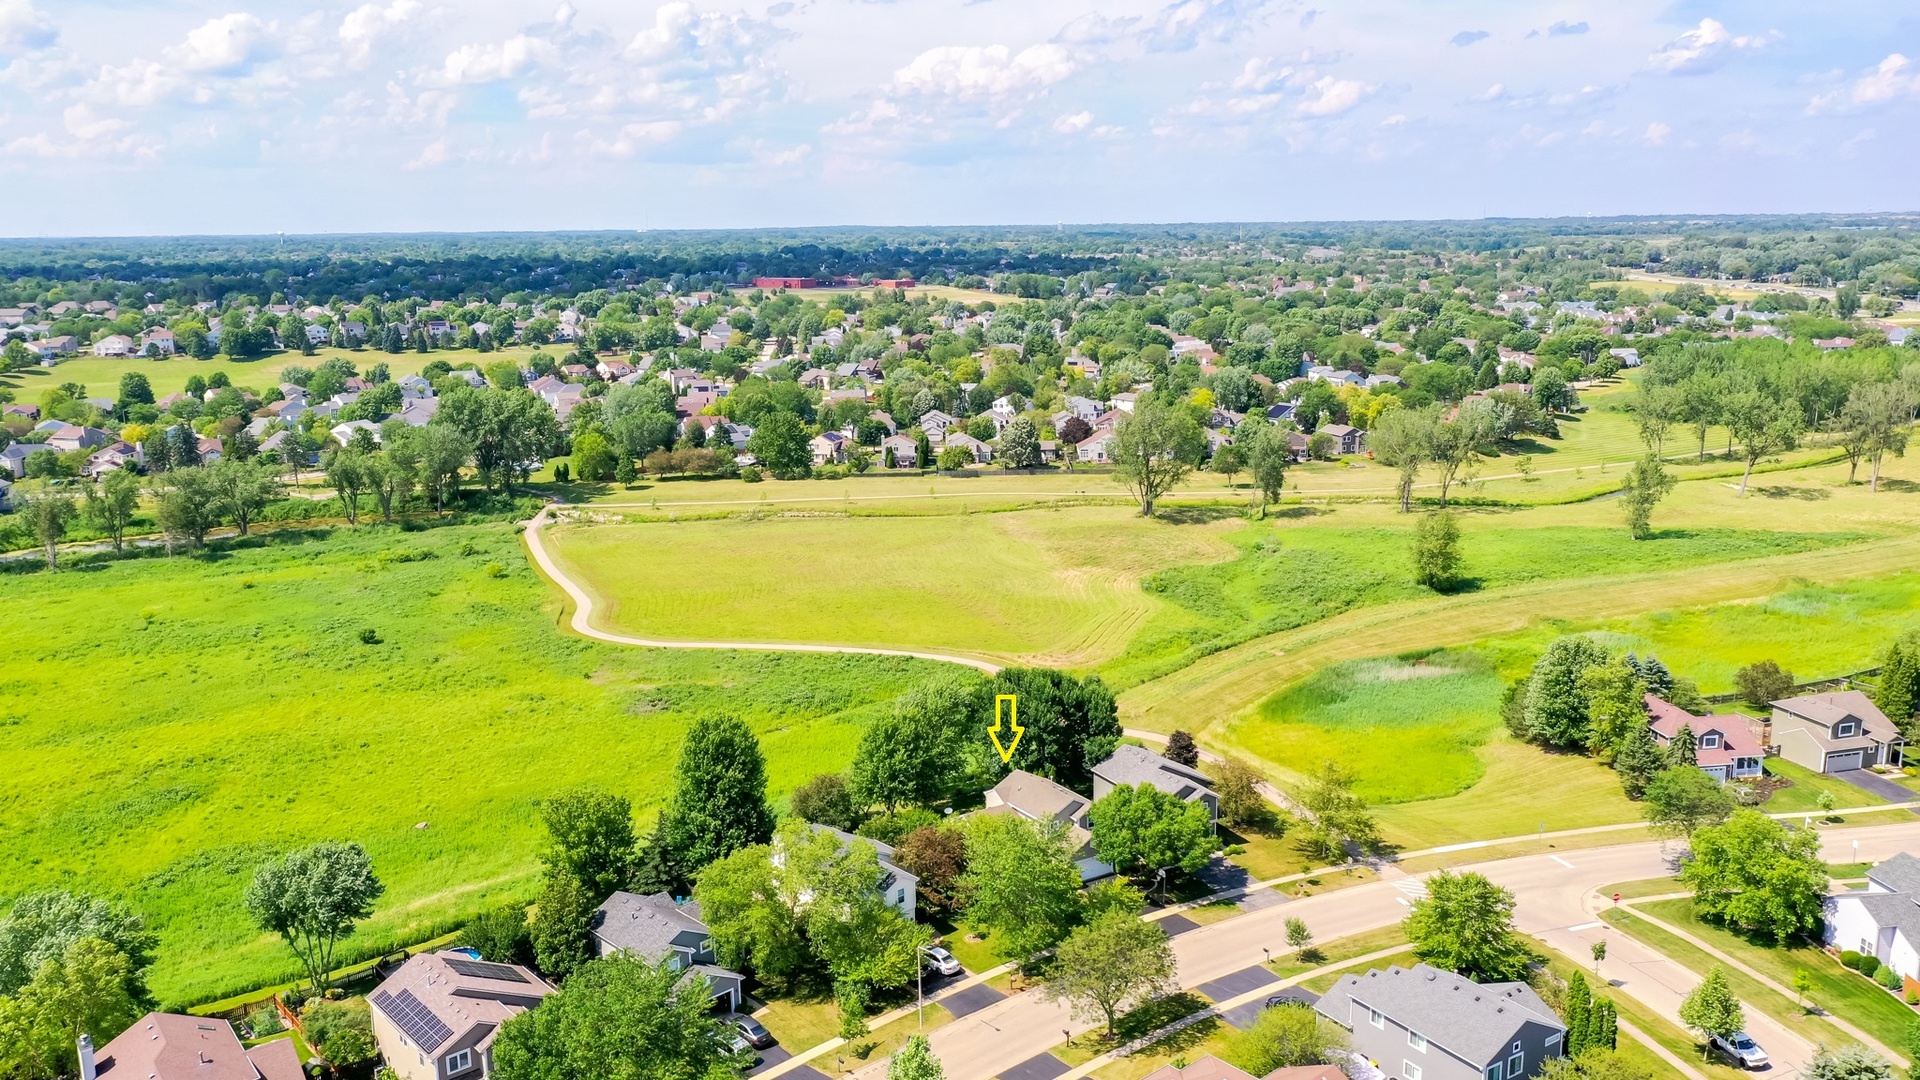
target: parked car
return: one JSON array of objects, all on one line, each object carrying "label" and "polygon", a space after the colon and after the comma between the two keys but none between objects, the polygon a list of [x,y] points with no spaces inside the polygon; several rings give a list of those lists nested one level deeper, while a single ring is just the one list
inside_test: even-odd
[{"label": "parked car", "polygon": [[928,948],[925,953],[926,965],[944,975],[957,975],[963,973],[963,967],[951,953],[942,947],[934,946]]},{"label": "parked car", "polygon": [[1765,1051],[1744,1031],[1737,1031],[1728,1036],[1712,1036],[1711,1045],[1736,1063],[1745,1068],[1754,1070],[1768,1068],[1770,1061]]},{"label": "parked car", "polygon": [[733,1014],[727,1019],[753,1049],[765,1049],[774,1045],[775,1039],[763,1025],[750,1016],[742,1014]]}]

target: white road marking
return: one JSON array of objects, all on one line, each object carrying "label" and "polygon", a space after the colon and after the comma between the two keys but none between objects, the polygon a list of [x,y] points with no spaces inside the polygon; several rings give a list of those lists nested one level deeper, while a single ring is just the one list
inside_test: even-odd
[{"label": "white road marking", "polygon": [[1566,928],[1570,932],[1579,932],[1602,927],[1607,924],[1600,921],[1593,921],[1572,926]]},{"label": "white road marking", "polygon": [[1557,855],[1550,855],[1551,859],[1562,866],[1570,869],[1575,868],[1573,864],[1569,862]]}]

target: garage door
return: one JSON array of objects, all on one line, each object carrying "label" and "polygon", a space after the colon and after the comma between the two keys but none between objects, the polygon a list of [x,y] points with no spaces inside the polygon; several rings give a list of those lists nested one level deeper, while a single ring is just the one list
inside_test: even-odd
[{"label": "garage door", "polygon": [[1831,754],[1827,758],[1827,767],[1826,771],[1830,773],[1862,769],[1864,751],[1857,750],[1852,752]]}]

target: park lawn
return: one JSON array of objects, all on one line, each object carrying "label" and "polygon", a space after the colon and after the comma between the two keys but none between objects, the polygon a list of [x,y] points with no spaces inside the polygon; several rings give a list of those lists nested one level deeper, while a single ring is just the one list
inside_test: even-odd
[{"label": "park lawn", "polygon": [[863,724],[913,683],[951,671],[947,666],[889,658],[622,649],[559,634],[554,595],[526,564],[513,526],[288,531],[193,557],[80,561],[56,574],[24,567],[6,575],[0,610],[34,633],[19,640],[0,685],[0,817],[14,824],[0,833],[0,901],[46,886],[85,889],[126,903],[156,927],[161,945],[148,981],[162,1004],[177,1008],[291,980],[297,967],[281,942],[251,926],[240,896],[261,861],[314,840],[355,840],[367,846],[387,893],[338,959],[344,965],[440,935],[488,906],[529,900],[538,887],[538,801],[571,784],[595,783],[631,799],[643,828],[670,793],[679,739],[695,718],[727,711],[760,734],[774,800],[815,773],[845,768]]},{"label": "park lawn", "polygon": [[[525,365],[537,349],[531,346],[511,346],[484,353],[474,350],[437,350],[424,354],[410,350],[395,354],[376,349],[358,350],[323,348],[310,357],[294,351],[276,353],[251,360],[210,359],[201,361],[185,355],[162,359],[76,357],[65,359],[52,368],[34,367],[0,375],[0,387],[10,388],[21,402],[35,403],[46,390],[73,381],[87,387],[88,396],[117,398],[121,375],[131,370],[146,375],[157,399],[184,389],[187,379],[196,374],[204,378],[223,371],[235,386],[250,388],[262,394],[280,385],[282,371],[290,365],[312,369],[331,357],[343,358],[363,372],[375,364],[386,363],[395,378],[420,371],[436,359],[454,366],[473,364],[481,367],[505,359]],[[544,351],[558,359],[565,349],[547,345]]]},{"label": "park lawn", "polygon": [[[1629,994],[1601,992],[1612,1002],[1622,1023],[1617,1046],[1624,1048],[1637,1040],[1624,1029],[1629,1023],[1657,1044],[1713,1080],[1746,1080],[1749,1073],[1726,1064],[1717,1057],[1708,1060],[1703,1054],[1703,1044],[1695,1039],[1691,1033],[1648,1007]],[[1585,967],[1556,950],[1544,950],[1544,956],[1551,971],[1564,982],[1575,972],[1587,973]],[[1679,1075],[1670,1064],[1647,1050],[1647,1056],[1660,1064],[1662,1070],[1654,1072],[1656,1077],[1673,1077]]]},{"label": "park lawn", "polygon": [[601,627],[671,639],[838,643],[895,648],[938,648],[1064,667],[1086,666],[1116,654],[1159,601],[1139,590],[1140,577],[1166,566],[1229,557],[1234,550],[1219,535],[1241,526],[1237,518],[1192,525],[1141,518],[1122,507],[972,515],[851,519],[835,516],[784,516],[634,525],[568,525],[550,530],[547,543],[564,568],[606,605],[595,613]]},{"label": "park lawn", "polygon": [[1107,1038],[1104,1023],[1064,1043],[1052,1047],[1049,1052],[1069,1065],[1076,1066],[1160,1029],[1178,1020],[1208,1007],[1210,1003],[1203,995],[1190,991],[1181,991],[1142,1005],[1122,1014],[1116,1019],[1113,1038]]},{"label": "park lawn", "polygon": [[1406,945],[1408,940],[1402,925],[1396,924],[1316,944],[1312,949],[1312,959],[1302,959],[1299,953],[1293,953],[1267,962],[1264,966],[1283,979],[1290,979],[1322,967],[1348,964],[1356,958],[1385,949]]},{"label": "park lawn", "polygon": [[[1089,1074],[1096,1080],[1140,1080],[1179,1059],[1190,1063],[1206,1056],[1214,1056],[1225,1060],[1229,1058],[1234,1030],[1215,1017],[1206,1017],[1138,1050],[1101,1066]],[[1058,1057],[1061,1051],[1057,1048],[1054,1052]]]},{"label": "park lawn", "polygon": [[1915,1023],[1916,1010],[1868,979],[1843,967],[1838,960],[1817,946],[1800,942],[1786,948],[1754,941],[1699,918],[1690,899],[1672,899],[1635,905],[1647,914],[1691,934],[1787,987],[1792,985],[1796,972],[1804,970],[1812,976],[1816,985],[1808,1000],[1824,1011],[1841,1017],[1896,1051],[1907,1046],[1908,1030]]},{"label": "park lawn", "polygon": [[[1793,1001],[1738,969],[1724,964],[1707,952],[1662,928],[1655,926],[1626,909],[1610,908],[1599,913],[1601,919],[1676,963],[1703,976],[1716,966],[1724,969],[1731,988],[1744,1007],[1757,1009],[1814,1045],[1841,1046],[1855,1040],[1823,1018],[1808,1014]],[[1850,1021],[1866,1029],[1859,1019],[1849,1016]],[[1903,1034],[1893,1045],[1905,1045]],[[1688,901],[1667,901],[1654,903],[1692,903]]]},{"label": "park lawn", "polygon": [[1808,812],[1819,813],[1818,798],[1822,792],[1832,793],[1835,807],[1842,809],[1885,805],[1886,800],[1835,777],[1816,773],[1778,756],[1766,758],[1765,767],[1769,773],[1792,781],[1792,786],[1776,789],[1760,808],[1768,813]]},{"label": "park lawn", "polygon": [[1460,794],[1442,798],[1380,806],[1375,814],[1385,840],[1407,852],[1482,839],[1508,837],[1638,821],[1644,816],[1640,806],[1626,798],[1613,771],[1583,755],[1551,753],[1513,740],[1502,732],[1477,751],[1486,768],[1483,779]]}]

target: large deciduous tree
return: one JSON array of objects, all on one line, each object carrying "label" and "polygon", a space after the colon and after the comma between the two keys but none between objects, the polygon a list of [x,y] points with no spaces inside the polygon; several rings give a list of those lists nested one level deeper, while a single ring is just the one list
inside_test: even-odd
[{"label": "large deciduous tree", "polygon": [[551,841],[541,857],[550,873],[568,873],[585,886],[598,902],[625,885],[632,870],[636,843],[629,800],[596,787],[585,786],[564,790],[541,803],[541,816]]},{"label": "large deciduous tree", "polygon": [[30,982],[43,964],[61,957],[74,942],[88,938],[103,940],[115,946],[128,960],[132,976],[128,991],[138,999],[146,995],[138,976],[152,961],[157,939],[139,916],[121,906],[89,896],[55,889],[30,892],[19,897],[0,922],[0,996],[15,993]]},{"label": "large deciduous tree", "polygon": [[1302,1003],[1288,1002],[1260,1011],[1248,1028],[1229,1037],[1227,1052],[1233,1063],[1256,1076],[1264,1076],[1280,1068],[1322,1066],[1350,1048],[1350,1041],[1345,1031],[1322,1016],[1312,1006]]},{"label": "large deciduous tree", "polygon": [[1691,837],[1699,830],[1726,820],[1735,808],[1734,796],[1717,780],[1691,764],[1676,764],[1657,775],[1645,788],[1646,817],[1656,831],[1672,836]]},{"label": "large deciduous tree", "polygon": [[1159,869],[1177,869],[1190,873],[1204,866],[1215,846],[1208,807],[1200,802],[1187,802],[1146,783],[1133,786],[1119,785],[1091,805],[1089,812],[1095,849],[1102,860],[1122,872],[1136,876]]},{"label": "large deciduous tree", "polygon": [[1063,822],[1035,822],[1011,815],[975,815],[964,823],[968,869],[961,879],[960,892],[967,897],[966,916],[968,923],[991,932],[993,949],[1004,959],[1023,960],[1063,939],[1079,915],[1080,873],[1073,861]]},{"label": "large deciduous tree", "polygon": [[707,717],[696,722],[687,734],[678,764],[675,795],[663,814],[659,836],[672,865],[689,880],[711,862],[750,845],[768,842],[773,832],[773,815],[766,802],[765,762],[757,740],[745,723],[734,717]]},{"label": "large deciduous tree", "polygon": [[1427,897],[1415,901],[1404,925],[1418,960],[1485,982],[1523,979],[1533,956],[1514,932],[1512,918],[1515,901],[1512,893],[1476,873],[1455,873],[1444,869],[1427,878]]},{"label": "large deciduous tree", "polygon": [[1122,1007],[1162,997],[1176,986],[1174,958],[1169,937],[1157,924],[1141,920],[1131,913],[1114,909],[1075,930],[1056,948],[1044,992],[1051,998],[1069,1002],[1076,1016],[1086,1020],[1104,1020],[1108,1039],[1115,1035],[1115,1022]]},{"label": "large deciduous tree", "polygon": [[1621,501],[1631,537],[1636,540],[1646,539],[1651,533],[1651,516],[1655,507],[1675,486],[1676,480],[1666,469],[1659,458],[1650,454],[1636,462],[1629,470],[1622,484]]},{"label": "large deciduous tree", "polygon": [[1724,969],[1716,965],[1684,999],[1678,1011],[1682,1023],[1700,1033],[1705,1040],[1715,1036],[1729,1036],[1745,1027],[1744,1011],[1732,989]]},{"label": "large deciduous tree", "polygon": [[1410,512],[1412,490],[1421,468],[1433,460],[1435,432],[1439,413],[1434,409],[1402,409],[1388,412],[1380,418],[1368,436],[1369,446],[1376,458],[1397,470],[1397,493],[1401,512]]},{"label": "large deciduous tree", "polygon": [[1205,454],[1205,438],[1198,424],[1185,409],[1148,396],[1142,399],[1131,413],[1117,427],[1111,456],[1116,480],[1128,488],[1140,502],[1142,516],[1152,516],[1158,499],[1182,481]]},{"label": "large deciduous tree", "polygon": [[[1095,675],[1081,680],[1055,670],[1008,668],[991,680],[979,700],[981,715],[967,718],[972,721],[970,738],[981,751],[990,749],[986,728],[992,719],[993,700],[1000,695],[1017,696],[1018,723],[1025,730],[1010,762],[1002,762],[996,752],[988,765],[999,775],[1016,768],[1052,779],[1067,787],[1085,791],[1091,783],[1092,768],[1112,755],[1122,734],[1113,692]],[[1009,741],[1010,729],[1004,723],[1000,733],[1003,744]]]},{"label": "large deciduous tree", "polygon": [[1380,840],[1377,825],[1366,802],[1353,788],[1357,778],[1349,771],[1332,761],[1327,761],[1310,780],[1302,795],[1301,805],[1310,818],[1303,831],[1301,843],[1310,852],[1331,862],[1344,862],[1350,857],[1350,850],[1365,852],[1378,847]]},{"label": "large deciduous tree", "polygon": [[279,934],[304,966],[316,991],[328,989],[337,945],[352,933],[356,924],[372,914],[374,903],[384,892],[365,849],[356,843],[323,842],[290,852],[259,867],[245,894],[244,905],[260,929]]},{"label": "large deciduous tree", "polygon": [[1816,929],[1822,917],[1822,903],[1828,887],[1826,868],[1820,857],[1820,839],[1809,829],[1794,830],[1752,809],[1736,810],[1724,824],[1699,828],[1691,838],[1692,859],[1683,866],[1681,880],[1694,890],[1695,909],[1706,918],[1749,933],[1766,933],[1783,945],[1796,936]]},{"label": "large deciduous tree", "polygon": [[1744,497],[1754,465],[1763,458],[1793,449],[1804,426],[1804,416],[1796,403],[1756,389],[1748,389],[1729,395],[1722,403],[1722,417],[1732,439],[1739,445],[1745,463],[1739,493]]},{"label": "large deciduous tree", "polygon": [[1411,558],[1416,583],[1439,592],[1451,590],[1462,581],[1464,561],[1460,549],[1460,533],[1456,517],[1450,512],[1442,510],[1424,515],[1416,524],[1411,547]]},{"label": "large deciduous tree", "polygon": [[671,959],[654,964],[622,954],[584,964],[564,986],[534,1009],[523,1012],[504,1023],[493,1048],[493,1074],[503,1080],[561,1080],[573,1077],[594,1077],[603,1080],[731,1080],[745,1063],[733,1061],[721,1018],[711,1011],[712,991],[704,976],[686,977]]},{"label": "large deciduous tree", "polygon": [[1591,739],[1591,706],[1580,679],[1587,669],[1607,663],[1608,656],[1605,649],[1588,637],[1570,634],[1552,642],[1534,667],[1525,697],[1524,722],[1530,737],[1537,741],[1561,748],[1584,748]]}]

